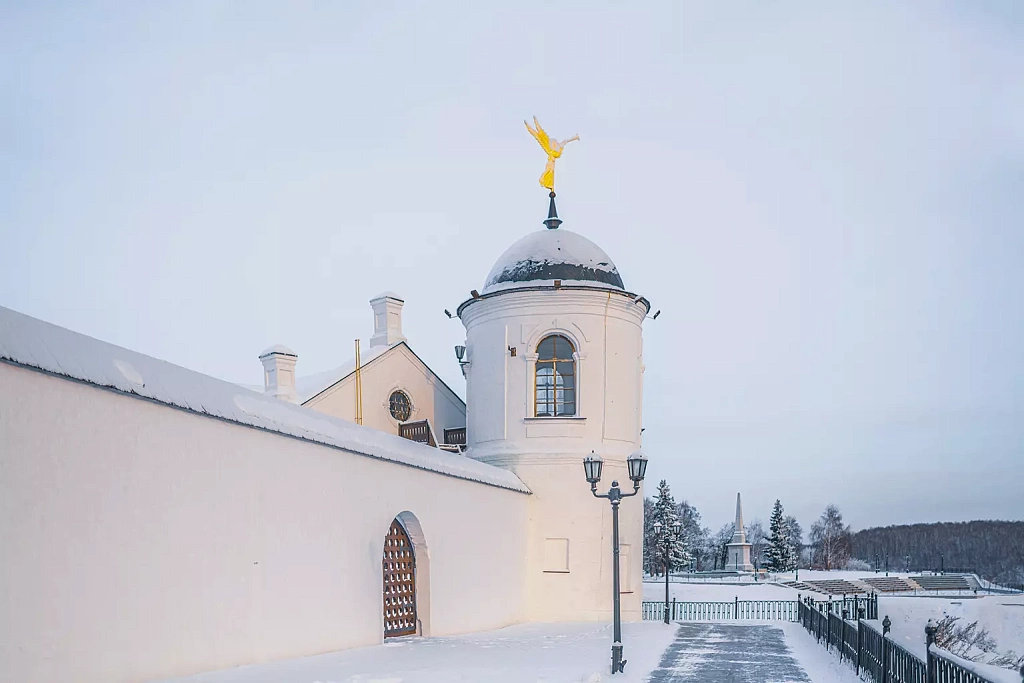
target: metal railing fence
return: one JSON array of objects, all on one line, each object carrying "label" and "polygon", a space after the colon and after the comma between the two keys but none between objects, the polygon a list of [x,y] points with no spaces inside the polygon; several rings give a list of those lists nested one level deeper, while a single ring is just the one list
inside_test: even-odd
[{"label": "metal railing fence", "polygon": [[932,642],[933,635],[926,633],[927,653],[925,661],[891,640],[888,634],[879,633],[871,624],[860,618],[853,620],[847,618],[849,612],[843,613],[824,608],[810,599],[799,600],[797,619],[818,642],[852,664],[858,675],[876,683],[994,683],[972,669],[969,664],[938,648]]},{"label": "metal railing fence", "polygon": [[[797,621],[797,600],[739,600],[738,598],[732,601],[671,601],[668,605],[670,621],[707,621],[746,620]],[[665,602],[644,601],[642,605],[642,620],[664,620],[666,606]]]}]

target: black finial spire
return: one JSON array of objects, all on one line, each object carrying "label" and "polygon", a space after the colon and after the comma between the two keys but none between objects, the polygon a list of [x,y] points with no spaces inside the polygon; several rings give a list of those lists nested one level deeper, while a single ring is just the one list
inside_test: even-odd
[{"label": "black finial spire", "polygon": [[557,229],[562,222],[558,217],[555,202],[555,192],[551,191],[549,194],[550,199],[549,206],[549,211],[547,219],[544,222],[548,229]]}]

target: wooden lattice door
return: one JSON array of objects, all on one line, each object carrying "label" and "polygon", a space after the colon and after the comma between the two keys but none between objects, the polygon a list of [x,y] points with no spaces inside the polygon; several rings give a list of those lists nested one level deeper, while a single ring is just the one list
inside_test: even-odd
[{"label": "wooden lattice door", "polygon": [[383,575],[384,636],[388,637],[415,634],[417,629],[415,580],[415,560],[413,548],[407,532],[396,518],[392,523],[385,541],[382,565]]}]

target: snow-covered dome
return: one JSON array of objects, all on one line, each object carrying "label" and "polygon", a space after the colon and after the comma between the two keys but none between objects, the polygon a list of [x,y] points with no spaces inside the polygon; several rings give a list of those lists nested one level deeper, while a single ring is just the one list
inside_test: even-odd
[{"label": "snow-covered dome", "polygon": [[527,235],[515,243],[501,255],[489,273],[483,289],[484,294],[496,291],[534,285],[559,279],[566,285],[585,285],[624,290],[624,285],[615,265],[602,249],[582,235],[563,229],[544,229]]},{"label": "snow-covered dome", "polygon": [[292,356],[297,356],[297,354],[289,348],[283,345],[277,344],[264,350],[259,357],[261,358],[275,353]]}]

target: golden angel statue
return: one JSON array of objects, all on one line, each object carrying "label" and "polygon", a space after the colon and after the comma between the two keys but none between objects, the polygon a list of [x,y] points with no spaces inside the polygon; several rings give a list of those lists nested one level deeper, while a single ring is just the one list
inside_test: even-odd
[{"label": "golden angel statue", "polygon": [[554,177],[555,161],[562,155],[565,145],[573,141],[579,141],[579,136],[575,135],[571,138],[562,141],[552,140],[539,123],[536,117],[534,117],[534,128],[530,126],[528,122],[523,121],[527,128],[547,154],[547,163],[544,172],[539,180],[540,185],[554,192]]}]

